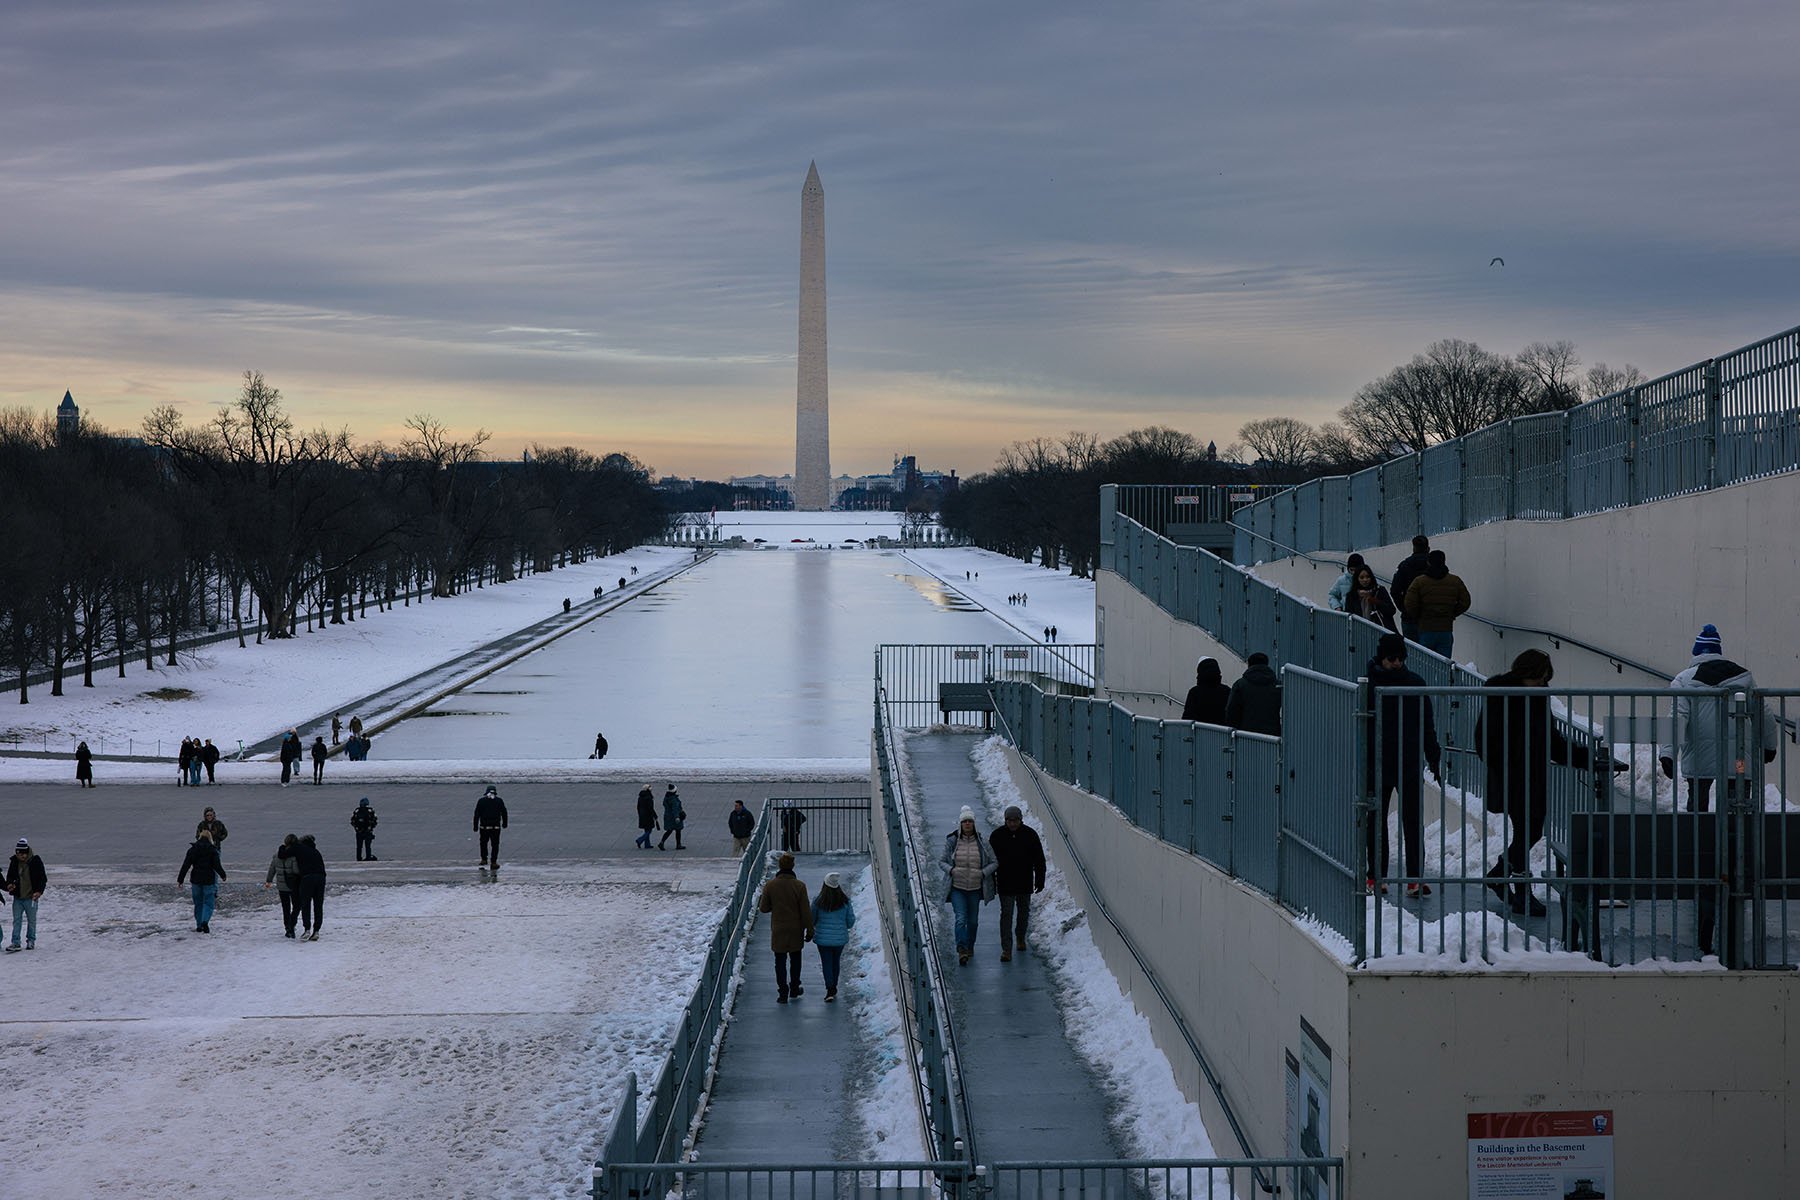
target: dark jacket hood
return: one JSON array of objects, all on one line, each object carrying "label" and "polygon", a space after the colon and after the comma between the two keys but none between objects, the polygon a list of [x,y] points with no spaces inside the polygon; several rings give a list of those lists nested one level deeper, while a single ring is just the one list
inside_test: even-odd
[{"label": "dark jacket hood", "polygon": [[1445,579],[1450,573],[1447,564],[1439,563],[1437,564],[1428,564],[1424,570],[1424,575],[1435,580]]},{"label": "dark jacket hood", "polygon": [[1389,669],[1382,666],[1380,658],[1372,658],[1366,666],[1367,679],[1377,686],[1424,686],[1424,679],[1403,666],[1397,669]]},{"label": "dark jacket hood", "polygon": [[1246,668],[1239,682],[1248,681],[1260,686],[1279,686],[1279,677],[1269,665],[1260,663]]},{"label": "dark jacket hood", "polygon": [[1208,658],[1200,661],[1197,667],[1196,676],[1196,683],[1203,686],[1210,685],[1218,685],[1222,683],[1222,673],[1219,663],[1214,659]]}]

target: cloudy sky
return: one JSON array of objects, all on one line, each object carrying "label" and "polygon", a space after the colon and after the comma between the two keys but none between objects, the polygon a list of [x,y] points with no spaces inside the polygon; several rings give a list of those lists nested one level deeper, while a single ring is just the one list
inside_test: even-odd
[{"label": "cloudy sky", "polygon": [[391,440],[409,415],[430,412],[459,431],[488,427],[502,455],[535,441],[633,452],[660,472],[711,476],[792,469],[799,186],[815,158],[826,186],[834,470],[884,470],[896,451],[971,474],[1020,437],[1165,423],[1226,444],[1244,420],[1271,413],[1326,418],[1362,383],[1444,336],[1511,352],[1533,339],[1572,338],[1584,356],[1660,373],[1800,323],[1799,5],[1714,0],[1081,3],[917,2],[479,3],[8,0],[0,16],[0,405],[48,409],[68,387],[95,420],[124,429],[162,402],[200,419],[232,394],[245,367],[263,371],[300,419]]}]

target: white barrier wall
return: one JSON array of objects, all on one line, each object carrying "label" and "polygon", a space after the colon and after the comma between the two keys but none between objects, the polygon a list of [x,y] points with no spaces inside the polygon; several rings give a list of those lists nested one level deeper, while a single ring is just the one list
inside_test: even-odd
[{"label": "white barrier wall", "polygon": [[[1177,621],[1110,570],[1096,572],[1097,628],[1101,639],[1100,670],[1102,691],[1124,706],[1144,715],[1179,717],[1179,703],[1193,685],[1195,666],[1201,658],[1212,657],[1219,661],[1225,682],[1230,685],[1243,671],[1243,662],[1196,626]],[[1173,712],[1163,712],[1149,697],[1159,693],[1178,702]]]},{"label": "white barrier wall", "polygon": [[[1007,755],[1015,784],[1038,818],[1052,870],[1060,872],[1087,913],[1087,924],[1120,986],[1147,1020],[1185,1095],[1199,1106],[1220,1158],[1240,1155],[1213,1093],[1166,1008],[1142,976],[1132,955],[1098,908],[1101,900],[1168,991],[1209,1061],[1258,1156],[1285,1156],[1287,1119],[1283,1049],[1300,1054],[1301,1020],[1307,1021],[1332,1050],[1332,1075],[1341,1080],[1348,1067],[1348,981],[1343,963],[1299,927],[1275,901],[1239,885],[1198,858],[1137,830],[1116,807],[1034,770],[1010,747]],[[1350,1087],[1332,1083],[1329,1154],[1343,1155],[1350,1122]],[[1040,782],[1102,895],[1088,893],[1055,824],[1041,813]]]}]

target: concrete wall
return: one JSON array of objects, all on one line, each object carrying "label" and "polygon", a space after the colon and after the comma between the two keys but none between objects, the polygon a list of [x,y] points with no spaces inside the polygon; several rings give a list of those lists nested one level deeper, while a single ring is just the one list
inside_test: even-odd
[{"label": "concrete wall", "polygon": [[[1727,654],[1751,669],[1764,687],[1800,687],[1800,637],[1796,637],[1795,597],[1800,595],[1800,556],[1794,553],[1796,517],[1800,517],[1800,472],[1558,522],[1505,521],[1432,538],[1473,593],[1474,611],[1504,622],[1566,632],[1671,674],[1686,666],[1695,633],[1707,622],[1720,628]],[[1322,602],[1333,580],[1303,561],[1298,565],[1257,567],[1257,574]],[[1595,686],[1629,681],[1600,664],[1604,677],[1586,678],[1578,656],[1568,647],[1556,652],[1559,682]],[[1509,634],[1503,653],[1472,639],[1481,668],[1488,670],[1530,644]],[[1407,544],[1362,550],[1384,577],[1411,551]],[[1468,622],[1458,622],[1458,659],[1466,636],[1477,636]]]},{"label": "concrete wall", "polygon": [[[1177,621],[1110,570],[1096,572],[1096,604],[1104,634],[1100,668],[1102,692],[1141,715],[1169,718],[1179,717],[1179,703],[1193,684],[1195,664],[1204,656],[1218,659],[1226,684],[1234,681],[1243,670],[1243,662],[1196,626]],[[1149,693],[1159,693],[1178,701],[1172,712],[1154,702]]]},{"label": "concrete wall", "polygon": [[1630,1197],[1779,1196],[1800,1191],[1800,1104],[1793,1096],[1800,1064],[1800,983],[1794,974],[1626,971],[1610,972],[1401,976],[1357,971],[1350,981],[1350,1191],[1353,1196],[1463,1196],[1467,1194],[1466,1113],[1598,1108],[1614,1110],[1616,1180],[1608,1195]]},{"label": "concrete wall", "polygon": [[[1350,1119],[1350,1089],[1338,1082],[1349,1065],[1340,1057],[1350,1042],[1346,969],[1272,900],[1241,886],[1199,859],[1137,830],[1117,809],[1086,793],[1036,772],[1014,750],[1008,755],[1016,785],[1034,807],[1040,804],[1033,773],[1042,784],[1104,901],[1174,1000],[1214,1069],[1257,1155],[1285,1156],[1286,1120],[1283,1049],[1298,1053],[1302,1017],[1333,1047],[1332,1154],[1344,1154]],[[1199,1106],[1220,1157],[1240,1154],[1212,1091],[1165,1007],[1085,887],[1054,822],[1042,820],[1047,854],[1087,913],[1089,927],[1115,978],[1147,1020],[1184,1093]]]}]

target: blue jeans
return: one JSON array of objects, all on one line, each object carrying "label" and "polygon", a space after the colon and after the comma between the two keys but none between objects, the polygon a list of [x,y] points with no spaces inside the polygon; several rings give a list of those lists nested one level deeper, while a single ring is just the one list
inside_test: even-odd
[{"label": "blue jeans", "polygon": [[1452,631],[1420,631],[1416,639],[1418,644],[1448,659],[1452,656],[1454,636]]},{"label": "blue jeans", "polygon": [[38,901],[20,897],[14,899],[11,945],[15,947],[20,945],[21,924],[26,927],[26,942],[34,945],[36,938]]},{"label": "blue jeans", "polygon": [[202,885],[195,883],[190,885],[196,926],[208,924],[215,908],[217,893],[217,884]]},{"label": "blue jeans", "polygon": [[978,890],[966,890],[953,888],[950,893],[950,901],[955,917],[955,940],[959,951],[973,948],[977,936],[982,893]]},{"label": "blue jeans", "polygon": [[837,990],[840,974],[841,958],[844,950],[843,946],[816,945],[820,955],[822,974],[827,992],[833,992]]}]

